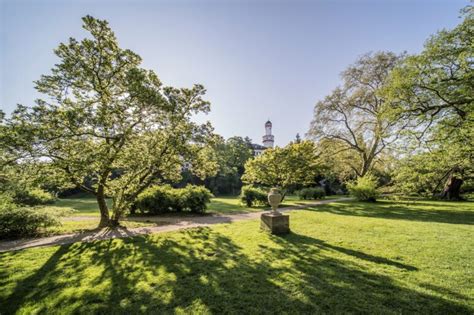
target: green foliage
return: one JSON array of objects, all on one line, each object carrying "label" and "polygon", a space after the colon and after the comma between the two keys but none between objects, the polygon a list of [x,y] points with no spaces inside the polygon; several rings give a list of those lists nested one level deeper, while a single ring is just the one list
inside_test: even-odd
[{"label": "green foliage", "polygon": [[393,175],[393,179],[397,191],[404,194],[413,195],[431,196],[441,192],[449,175],[454,175],[464,180],[463,188],[468,190],[474,183],[474,164],[472,159],[468,158],[468,155],[463,153],[463,150],[469,150],[469,145],[467,144],[461,147],[456,143],[440,145],[432,150],[427,152],[422,152],[410,155],[398,161]]},{"label": "green foliage", "polygon": [[[83,26],[91,35],[80,41],[71,37],[67,43],[61,43],[55,52],[59,60],[49,75],[43,75],[36,83],[36,89],[46,96],[30,108],[19,105],[5,125],[20,141],[11,141],[12,146],[21,150],[21,154],[37,161],[47,160],[51,168],[60,176],[84,190],[97,195],[101,216],[101,225],[115,225],[140,193],[158,180],[173,182],[179,181],[182,166],[189,162],[191,172],[202,178],[215,173],[217,166],[212,148],[212,126],[208,123],[200,125],[193,121],[193,115],[210,112],[210,104],[202,98],[207,90],[199,83],[191,88],[164,87],[155,72],[141,68],[141,58],[134,52],[121,48],[107,21],[87,16],[83,18]],[[106,195],[113,198],[113,215],[110,219],[105,199]],[[85,183],[86,178],[91,185]]]},{"label": "green foliage", "polygon": [[300,199],[305,200],[309,200],[322,199],[326,196],[325,190],[321,187],[307,187],[309,188],[304,188],[298,191],[297,194]]},{"label": "green foliage", "polygon": [[16,204],[30,206],[50,204],[54,202],[56,199],[55,195],[45,188],[50,188],[53,183],[49,176],[44,162],[38,163],[33,163],[30,161],[26,160],[21,163],[11,163],[0,168],[0,195],[5,196],[9,196]]},{"label": "green foliage", "polygon": [[24,163],[25,165],[18,165],[10,164],[12,165],[2,167],[0,173],[0,198],[7,198],[12,200],[15,204],[30,206],[50,204],[54,202],[56,198],[53,194],[41,188],[38,179],[38,174],[35,172],[36,168],[32,165],[26,165],[28,163]]},{"label": "green foliage", "polygon": [[40,207],[19,207],[13,203],[3,202],[0,206],[0,239],[34,236],[42,229],[54,226],[57,226],[61,224],[59,218],[71,212],[61,208],[51,207],[46,208]]},{"label": "green foliage", "polygon": [[451,175],[463,180],[467,187],[472,184],[474,177],[474,84],[474,47],[471,42],[474,37],[474,6],[466,6],[463,21],[452,30],[441,30],[427,40],[421,53],[409,56],[393,70],[383,93],[393,107],[394,116],[406,122],[409,127],[408,140],[413,140],[416,150],[405,150],[405,158],[400,161],[394,172],[396,185],[400,192],[412,194],[434,194],[443,190]]},{"label": "green foliage", "polygon": [[260,188],[254,187],[247,185],[248,186],[243,186],[241,191],[240,198],[241,202],[244,204],[248,207],[250,207],[268,205],[268,201],[267,192]]},{"label": "green foliage", "polygon": [[142,212],[154,214],[166,212],[170,211],[173,205],[177,203],[175,200],[177,199],[173,194],[174,191],[172,187],[168,185],[161,186],[152,186],[146,189],[138,195],[137,199],[133,205]]},{"label": "green foliage", "polygon": [[351,195],[353,195],[357,200],[362,201],[368,201],[375,202],[379,195],[377,188],[377,181],[376,177],[370,174],[367,174],[363,177],[359,177],[356,181],[347,183],[347,186]]},{"label": "green foliage", "polygon": [[57,199],[52,194],[39,188],[30,188],[30,189],[15,191],[13,197],[13,201],[18,204],[23,205],[31,206],[40,205],[52,204]]},{"label": "green foliage", "polygon": [[179,231],[127,238],[42,247],[0,254],[0,308],[3,314],[95,314],[99,313],[116,314],[182,313],[191,314],[286,314],[336,314],[368,313],[373,314],[472,314],[474,309],[472,297],[472,269],[474,204],[466,202],[380,202],[374,204],[346,201],[291,212],[291,233],[281,238],[259,232],[257,219]]},{"label": "green foliage", "polygon": [[201,186],[188,185],[188,186],[181,190],[182,194],[181,198],[184,210],[188,210],[194,213],[201,213],[205,212],[208,203],[210,203],[213,196],[211,192],[207,189],[205,187]]},{"label": "green foliage", "polygon": [[427,40],[421,53],[408,56],[404,61],[392,71],[389,81],[383,92],[398,113],[400,120],[411,121],[414,128],[410,130],[418,137],[433,137],[440,124],[449,129],[449,133],[455,133],[474,128],[474,77],[474,49],[472,42],[474,35],[474,6],[467,6],[464,10],[464,20],[453,29],[440,31]]},{"label": "green foliage", "polygon": [[243,182],[248,184],[261,185],[268,187],[278,187],[285,193],[288,188],[294,185],[309,185],[314,184],[316,176],[321,173],[321,167],[314,143],[310,141],[303,141],[299,143],[289,143],[286,147],[282,148],[267,149],[259,156],[249,160],[245,165],[245,172],[242,178]]},{"label": "green foliage", "polygon": [[242,186],[241,176],[244,172],[244,164],[253,156],[249,141],[241,137],[232,137],[224,141],[224,138],[218,138],[214,147],[219,167],[216,175],[206,178],[205,185],[215,194],[225,194],[236,195]]},{"label": "green foliage", "polygon": [[170,212],[174,211],[178,212],[183,211],[189,211],[195,213],[201,213],[205,211],[208,203],[213,196],[205,187],[199,186],[189,185],[184,188],[173,188],[169,185],[165,185],[161,186],[152,186],[148,188],[138,196],[134,206],[143,213],[156,214]]},{"label": "green foliage", "polygon": [[342,74],[343,84],[315,105],[313,118],[308,135],[319,143],[322,161],[333,169],[333,173],[343,180],[349,177],[362,176],[373,170],[376,164],[381,162],[381,156],[388,146],[396,142],[404,125],[390,114],[391,110],[390,104],[386,102],[385,98],[380,92],[386,83],[389,72],[400,62],[401,57],[391,52],[377,52],[363,55],[354,64],[349,66]]}]

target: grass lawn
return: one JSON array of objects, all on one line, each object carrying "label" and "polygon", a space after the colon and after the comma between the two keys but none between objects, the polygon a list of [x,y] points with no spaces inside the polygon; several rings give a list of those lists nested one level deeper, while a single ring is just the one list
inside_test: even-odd
[{"label": "grass lawn", "polygon": [[[77,211],[72,216],[93,216],[100,217],[99,210],[96,198],[92,195],[88,194],[77,194],[79,195],[74,195],[70,197],[58,199],[53,206],[72,208]],[[112,205],[112,199],[106,199],[109,209]]]},{"label": "grass lawn", "polygon": [[[62,219],[62,226],[49,228],[43,233],[47,235],[54,234],[64,234],[68,233],[90,231],[96,229],[99,223],[99,212],[97,202],[94,196],[86,194],[81,194],[59,199],[53,206],[71,208],[76,211],[71,215]],[[233,214],[247,212],[257,212],[271,208],[267,207],[259,207],[251,208],[241,205],[240,200],[235,196],[226,196],[222,197],[213,198],[206,212],[208,214]],[[128,216],[121,221],[122,225],[128,228],[161,225],[166,224],[157,216],[150,217],[137,215],[138,216]],[[297,196],[287,196],[282,207],[302,205],[316,202],[313,200],[299,200]],[[184,216],[190,213],[171,213],[163,215],[167,216]],[[107,200],[109,207],[112,205],[111,198]],[[331,196],[326,199],[335,198],[340,198],[340,196]]]},{"label": "grass lawn", "polygon": [[[43,234],[65,234],[75,232],[82,232],[94,230],[98,227],[100,216],[97,202],[94,196],[87,194],[79,194],[66,198],[62,198],[57,201],[54,206],[74,209],[76,211],[70,216],[66,217],[61,220],[62,224],[61,226],[48,228]],[[149,220],[137,219],[131,217],[129,218],[125,218],[121,221],[121,225],[130,228],[161,225],[165,223],[161,222],[150,222]],[[108,207],[112,206],[112,199],[107,199]]]},{"label": "grass lawn", "polygon": [[[287,195],[284,200],[280,207],[285,207],[298,206],[317,203],[318,202],[322,200],[301,200],[298,196],[294,195]],[[330,196],[326,196],[323,200],[333,200],[350,197],[347,195],[328,195]]]},{"label": "grass lawn", "polygon": [[[99,217],[88,219],[83,218],[79,219],[75,219],[74,217],[67,217],[60,221],[62,226],[51,227],[47,228],[42,235],[44,236],[51,235],[56,235],[73,233],[82,232],[92,231],[98,229]],[[165,225],[165,222],[158,222],[142,220],[123,219],[120,224],[125,227],[129,228],[146,227],[161,225]]]},{"label": "grass lawn", "polygon": [[59,313],[216,313],[382,313],[387,314],[416,313],[457,314],[474,312],[474,203],[422,202],[407,202],[385,201],[373,204],[344,201],[290,213],[292,234],[280,237],[259,232],[259,222],[255,220],[148,236],[31,249],[0,254],[0,314]]},{"label": "grass lawn", "polygon": [[[99,216],[99,212],[97,202],[94,196],[86,194],[81,194],[71,197],[58,199],[54,206],[72,208],[76,210],[73,216]],[[250,212],[261,211],[265,209],[270,209],[267,207],[260,207],[250,208],[241,204],[239,198],[236,196],[218,196],[220,197],[213,198],[208,206],[207,213],[220,214],[226,214],[244,212]],[[317,202],[314,200],[300,200],[296,195],[290,195],[285,197],[284,203],[280,206],[291,206],[307,204]],[[324,199],[335,199],[345,197],[333,195],[335,196],[328,196]],[[107,198],[109,209],[112,205],[112,200]]]}]

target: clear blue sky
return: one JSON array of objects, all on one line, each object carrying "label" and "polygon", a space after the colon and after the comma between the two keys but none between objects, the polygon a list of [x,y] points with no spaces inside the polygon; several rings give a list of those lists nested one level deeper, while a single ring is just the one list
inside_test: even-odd
[{"label": "clear blue sky", "polygon": [[203,83],[208,91],[207,98],[212,104],[212,112],[205,118],[212,122],[217,132],[227,138],[234,135],[248,136],[259,144],[264,133],[264,123],[268,118],[272,120],[276,144],[283,145],[292,140],[297,132],[303,135],[307,131],[315,102],[326,95],[339,84],[339,73],[364,52],[382,50],[418,52],[429,35],[442,28],[451,28],[459,23],[459,10],[470,2],[466,0],[452,0],[358,1],[354,0],[312,1],[145,1],[28,0],[0,0],[0,71],[0,106],[8,113],[19,103],[30,105],[39,95],[34,91],[32,81],[49,72],[56,60],[52,50],[70,37],[83,38],[85,34],[81,27],[81,17],[87,14],[109,21],[122,47],[132,49],[143,57],[145,67],[155,70],[165,84],[180,87],[190,86],[194,83]]}]

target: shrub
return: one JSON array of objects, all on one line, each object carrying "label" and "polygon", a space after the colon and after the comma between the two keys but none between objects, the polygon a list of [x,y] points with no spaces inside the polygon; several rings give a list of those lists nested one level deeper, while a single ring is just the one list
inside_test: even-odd
[{"label": "shrub", "polygon": [[300,199],[307,200],[322,199],[326,196],[325,190],[321,187],[314,187],[312,188],[304,188],[298,191],[297,194],[298,195]]},{"label": "shrub", "polygon": [[40,205],[53,204],[56,199],[52,194],[39,188],[27,188],[29,189],[19,190],[15,191],[13,195],[13,201],[18,204],[23,205],[31,206]]},{"label": "shrub", "polygon": [[175,189],[168,185],[164,185],[162,186],[154,186],[150,187],[140,194],[135,202],[134,207],[135,208],[145,213],[156,214],[174,211],[179,212],[185,210],[197,213],[204,212],[213,195],[205,187],[199,186],[189,185],[184,188]]},{"label": "shrub", "polygon": [[61,224],[59,218],[72,211],[66,209],[54,207],[19,207],[12,203],[2,203],[0,206],[0,239],[32,236],[38,234],[40,229],[59,225]]},{"label": "shrub", "polygon": [[359,177],[356,181],[348,183],[347,186],[351,195],[353,195],[357,200],[362,201],[366,201],[375,202],[379,195],[379,193],[377,190],[377,179],[372,175],[368,174],[363,177]]},{"label": "shrub", "polygon": [[252,207],[258,205],[268,205],[268,200],[267,193],[262,189],[250,186],[243,186],[241,192],[240,198],[242,202],[243,203],[248,207]]},{"label": "shrub", "polygon": [[170,211],[170,210],[174,203],[170,191],[172,188],[168,185],[163,186],[152,186],[148,188],[140,194],[137,198],[135,202],[135,207],[141,211],[146,213],[155,214],[166,212]]},{"label": "shrub", "polygon": [[208,204],[213,196],[211,192],[204,187],[200,186],[189,185],[182,189],[181,190],[181,194],[180,199],[182,203],[182,208],[190,211],[196,213],[201,213],[205,211],[207,207],[207,202]]}]

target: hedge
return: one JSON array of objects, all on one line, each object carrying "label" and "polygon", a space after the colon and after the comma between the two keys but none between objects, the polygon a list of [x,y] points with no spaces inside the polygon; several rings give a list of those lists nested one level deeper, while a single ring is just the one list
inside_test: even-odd
[{"label": "hedge", "polygon": [[243,203],[248,207],[259,206],[268,205],[268,201],[267,192],[266,192],[262,189],[251,186],[243,186],[241,190],[241,193],[240,198],[242,202]]},{"label": "hedge", "polygon": [[323,199],[326,195],[325,190],[321,187],[313,187],[311,188],[304,188],[298,191],[297,194],[298,195],[300,199],[307,200]]},{"label": "hedge", "polygon": [[200,213],[205,212],[207,205],[213,196],[209,190],[202,186],[189,185],[184,188],[175,189],[168,185],[164,185],[160,186],[152,186],[147,189],[138,196],[133,207],[143,213],[154,214],[172,212],[189,211],[195,213]]}]

